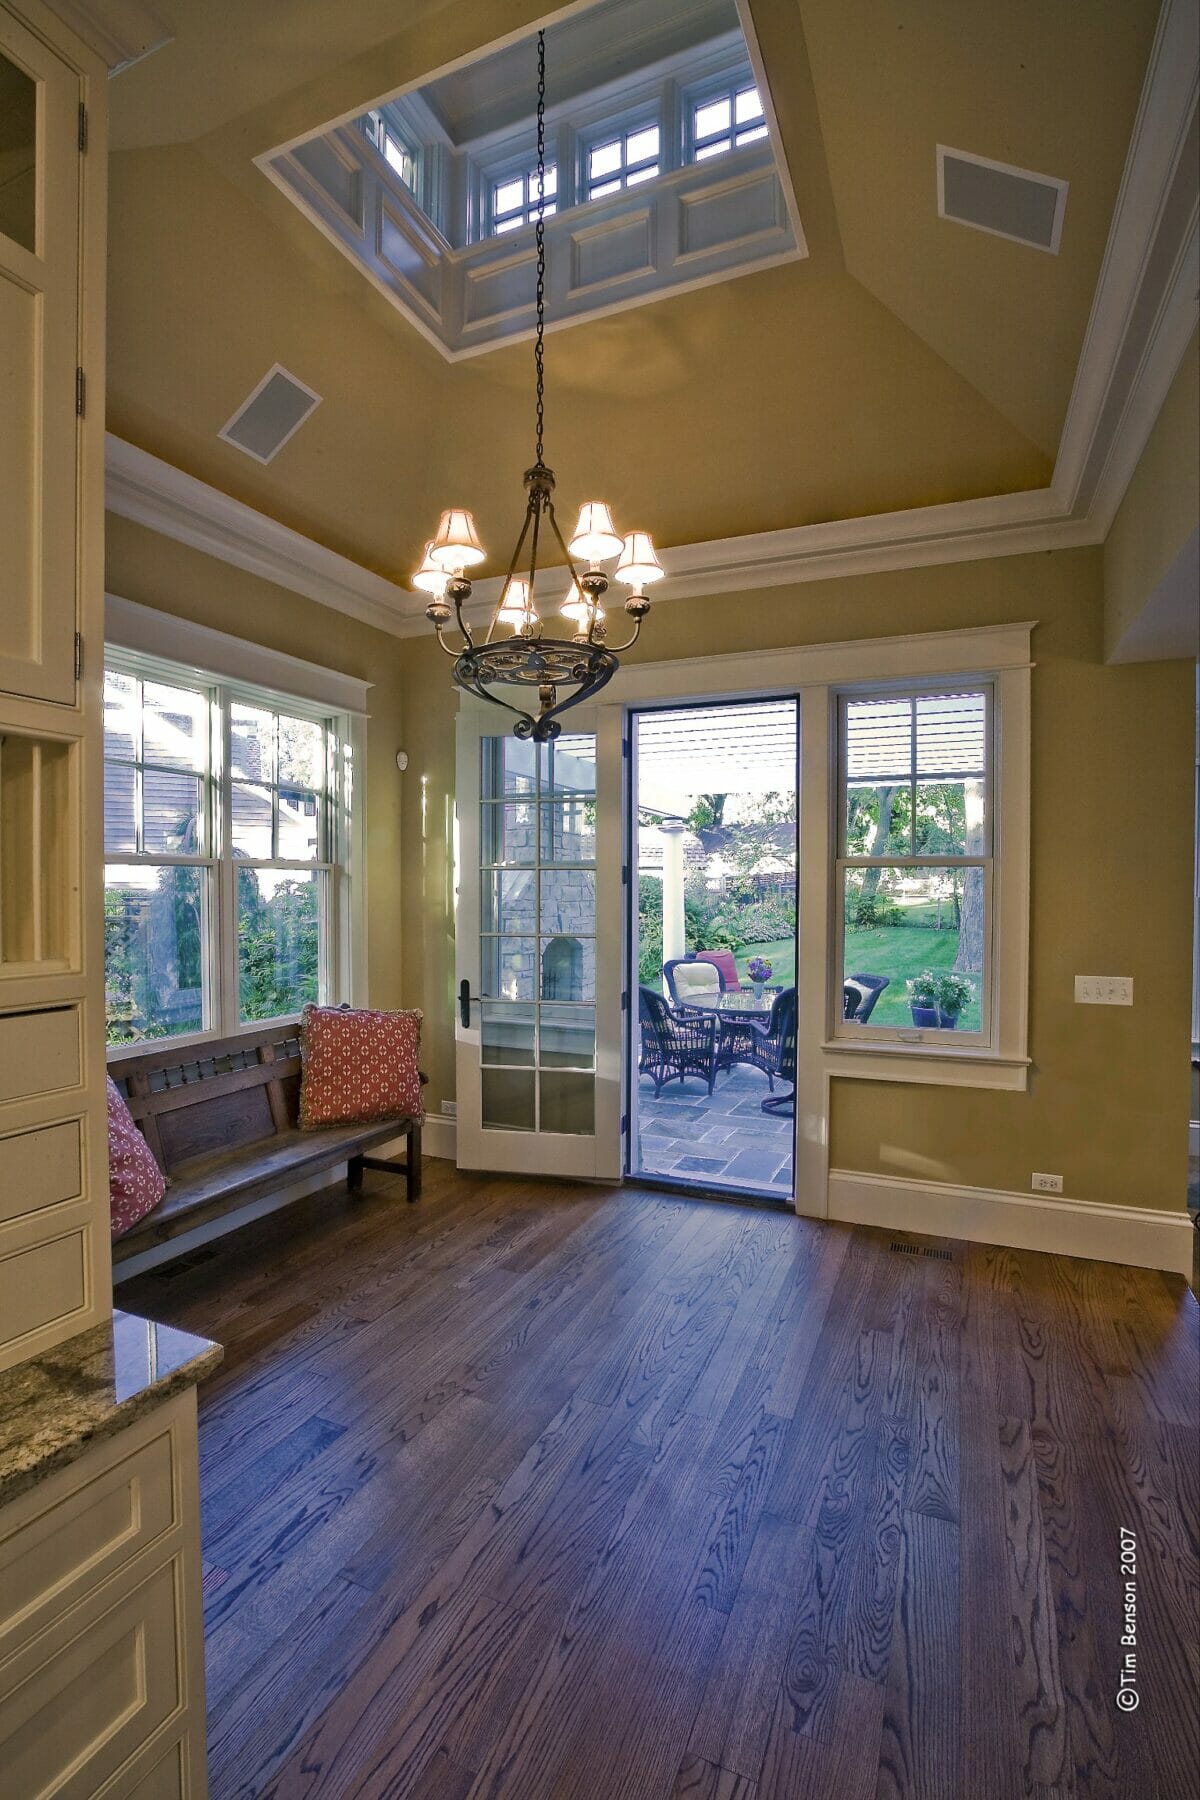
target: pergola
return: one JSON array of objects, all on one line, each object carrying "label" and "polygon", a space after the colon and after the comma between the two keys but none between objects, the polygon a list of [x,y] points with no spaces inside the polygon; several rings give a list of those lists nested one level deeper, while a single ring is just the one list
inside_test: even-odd
[{"label": "pergola", "polygon": [[797,706],[793,700],[714,704],[640,713],[637,722],[637,802],[646,813],[658,815],[663,844],[663,962],[684,956],[686,949],[684,899],[684,843],[687,816],[697,796],[707,793],[744,794],[793,791],[797,784]]}]

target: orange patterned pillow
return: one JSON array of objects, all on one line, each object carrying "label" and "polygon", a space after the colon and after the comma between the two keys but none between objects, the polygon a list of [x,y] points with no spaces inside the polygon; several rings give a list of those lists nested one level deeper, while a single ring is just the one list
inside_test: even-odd
[{"label": "orange patterned pillow", "polygon": [[418,1064],[422,1012],[319,1007],[311,1004],[304,1006],[301,1033],[303,1067],[299,1111],[299,1127],[308,1130],[344,1123],[367,1122],[394,1117],[420,1117],[423,1109]]}]

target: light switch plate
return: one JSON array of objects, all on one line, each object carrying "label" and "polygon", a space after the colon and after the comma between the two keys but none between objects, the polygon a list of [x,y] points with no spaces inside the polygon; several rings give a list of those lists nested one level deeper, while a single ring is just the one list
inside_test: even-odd
[{"label": "light switch plate", "polygon": [[1089,976],[1075,976],[1075,1002],[1085,1004],[1131,1006],[1133,1002],[1133,979],[1129,977]]}]

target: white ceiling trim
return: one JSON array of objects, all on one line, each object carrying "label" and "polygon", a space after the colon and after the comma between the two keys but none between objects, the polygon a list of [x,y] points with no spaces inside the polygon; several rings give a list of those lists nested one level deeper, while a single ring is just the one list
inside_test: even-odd
[{"label": "white ceiling trim", "polygon": [[175,33],[139,0],[50,0],[51,10],[105,61],[112,76],[175,39]]},{"label": "white ceiling trim", "polygon": [[[1196,0],[1165,0],[1050,488],[673,547],[664,552],[671,576],[655,590],[654,599],[680,598],[1102,543],[1197,324],[1200,244],[1193,148],[1197,130]],[[110,434],[106,441],[107,503],[111,510],[400,637],[425,632],[424,599],[310,540]],[[499,589],[498,579],[476,584],[472,610],[485,611]]]},{"label": "white ceiling trim", "polygon": [[403,635],[404,613],[416,605],[416,597],[403,588],[118,437],[106,433],[106,509],[396,636]]}]

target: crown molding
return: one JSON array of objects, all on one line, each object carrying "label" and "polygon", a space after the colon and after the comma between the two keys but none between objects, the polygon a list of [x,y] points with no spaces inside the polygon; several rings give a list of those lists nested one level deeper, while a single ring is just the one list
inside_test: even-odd
[{"label": "crown molding", "polygon": [[109,432],[105,452],[107,510],[394,635],[403,635],[404,612],[417,606],[417,597],[399,586]]},{"label": "crown molding", "polygon": [[174,40],[176,33],[139,0],[49,0],[52,11],[107,64],[110,77]]},{"label": "crown molding", "polygon": [[[1050,487],[668,548],[669,575],[653,594],[657,601],[1099,544],[1106,536],[1200,316],[1200,219],[1196,175],[1198,70],[1196,0],[1164,0]],[[400,637],[425,633],[424,598],[334,553],[110,434],[106,441],[107,505],[120,514]],[[485,616],[499,592],[500,580],[476,583],[469,616]]]}]

